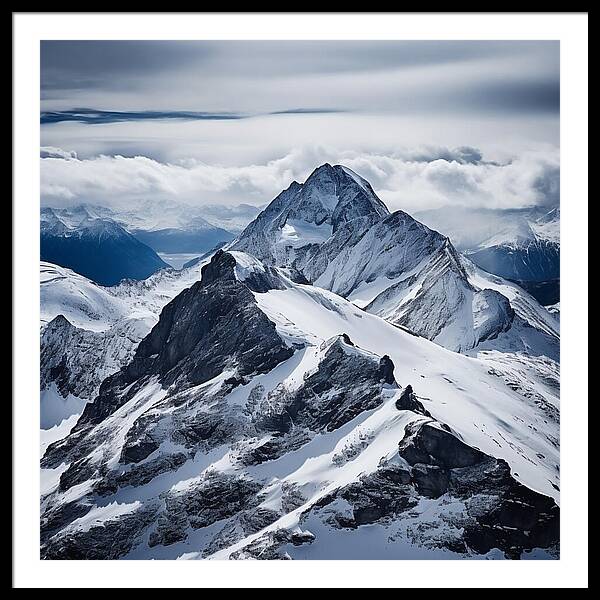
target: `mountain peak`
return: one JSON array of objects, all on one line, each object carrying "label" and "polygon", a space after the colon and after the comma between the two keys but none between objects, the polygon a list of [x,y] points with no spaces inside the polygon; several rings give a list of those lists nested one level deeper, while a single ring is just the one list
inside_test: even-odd
[{"label": "mountain peak", "polygon": [[242,233],[231,249],[250,253],[269,264],[290,265],[309,248],[327,241],[344,224],[362,217],[368,217],[373,221],[390,215],[386,206],[377,196],[368,182],[345,166],[325,163],[313,171],[303,184],[292,184],[277,196]]},{"label": "mountain peak", "polygon": [[313,171],[306,180],[305,185],[309,183],[314,178],[329,177],[336,178],[337,182],[340,183],[344,182],[357,184],[366,191],[375,194],[369,182],[363,178],[350,168],[340,164],[331,165],[331,164],[327,162],[314,169]]},{"label": "mountain peak", "polygon": [[307,183],[312,177],[322,175],[328,173],[334,172],[339,165],[336,165],[336,167],[332,166],[330,163],[326,162],[315,168],[306,180]]}]

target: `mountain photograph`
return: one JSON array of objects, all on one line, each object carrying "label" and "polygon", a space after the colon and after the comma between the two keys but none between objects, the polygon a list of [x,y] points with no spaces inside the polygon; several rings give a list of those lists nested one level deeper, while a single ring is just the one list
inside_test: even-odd
[{"label": "mountain photograph", "polygon": [[41,42],[40,254],[39,553],[40,561],[357,561],[556,561],[561,558],[561,431],[559,47],[558,41],[123,41],[55,40]]}]

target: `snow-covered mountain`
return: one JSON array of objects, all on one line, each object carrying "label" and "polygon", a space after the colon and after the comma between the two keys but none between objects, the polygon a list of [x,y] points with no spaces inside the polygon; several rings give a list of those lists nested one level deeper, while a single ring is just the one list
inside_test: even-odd
[{"label": "snow-covered mountain", "polygon": [[41,476],[41,556],[45,559],[122,559],[557,558],[559,551],[559,319],[517,285],[485,272],[456,251],[450,240],[401,211],[390,214],[368,183],[344,167],[323,165],[304,184],[294,183],[274,200],[227,249],[208,254],[179,271],[164,268],[146,279],[104,288],[67,269],[42,263],[41,368],[42,399]]},{"label": "snow-covered mountain", "polygon": [[206,260],[185,271],[162,270],[141,281],[125,280],[118,285],[107,287],[99,285],[72,270],[45,262],[40,262],[40,316],[42,360],[41,369],[42,391],[52,383],[60,381],[59,387],[65,396],[70,393],[85,399],[93,398],[102,380],[129,362],[137,346],[156,323],[162,307],[188,286],[198,279]]},{"label": "snow-covered mountain", "polygon": [[459,250],[465,253],[477,265],[489,272],[517,282],[545,304],[556,303],[559,298],[560,260],[560,209],[556,207],[551,209],[540,207],[510,210],[476,209],[455,207],[420,212],[414,215],[428,225],[442,232],[450,238]]},{"label": "snow-covered mountain", "polygon": [[270,203],[229,248],[249,253],[270,264],[289,269],[315,285],[331,290],[397,325],[405,327],[452,350],[468,351],[497,339],[495,345],[556,357],[558,353],[558,323],[530,296],[510,283],[476,269],[470,261],[459,255],[448,238],[429,228],[402,211],[391,214],[366,181],[345,167],[326,164],[315,170],[304,184],[294,183]]},{"label": "snow-covered mountain", "polygon": [[[521,370],[513,360],[502,367],[502,354],[491,360],[460,355],[399,328],[330,291],[292,281],[284,271],[244,253],[218,251],[199,274],[176,272],[172,276],[200,279],[169,302],[126,366],[106,379],[67,437],[46,446],[42,462],[42,558],[443,558],[552,556],[558,548],[558,393],[548,372],[535,377],[529,363]],[[132,287],[122,298],[140,298]],[[519,384],[527,372],[527,393]]]},{"label": "snow-covered mountain", "polygon": [[101,284],[114,285],[124,278],[143,279],[168,265],[149,247],[138,240],[112,219],[85,207],[80,207],[73,209],[55,209],[46,207],[41,209],[40,238],[40,251],[42,260],[69,268]]},{"label": "snow-covered mountain", "polygon": [[243,204],[229,206],[219,205],[204,205],[201,207],[202,217],[216,227],[219,227],[236,234],[241,232],[261,211],[263,207],[259,207],[242,203]]},{"label": "snow-covered mountain", "polygon": [[144,201],[130,209],[113,209],[113,219],[118,222],[129,231],[138,239],[149,246],[157,252],[166,253],[203,253],[215,247],[220,243],[228,242],[234,238],[234,234],[220,226],[215,225],[205,218],[205,211],[202,207],[183,204],[170,200],[165,200],[159,203],[155,201]]},{"label": "snow-covered mountain", "polygon": [[[42,219],[43,223],[56,217],[72,229],[78,228],[83,221],[94,219],[113,222],[119,225],[139,241],[148,246],[158,253],[203,253],[220,244],[230,241],[234,238],[234,234],[220,226],[215,225],[204,218],[204,213],[210,213],[212,209],[184,204],[169,200],[159,202],[146,200],[123,208],[111,208],[93,205],[82,205],[67,209],[47,208],[42,209]],[[232,208],[234,222],[237,214]],[[241,214],[246,214],[248,210],[242,209]]]},{"label": "snow-covered mountain", "polygon": [[389,211],[377,197],[368,183],[347,168],[325,164],[314,171],[304,184],[294,182],[273,200],[243,232],[232,247],[250,253],[263,261],[281,266],[292,266],[296,261],[305,262],[307,252],[331,238],[343,225],[360,217],[365,217],[371,220],[388,215]]}]

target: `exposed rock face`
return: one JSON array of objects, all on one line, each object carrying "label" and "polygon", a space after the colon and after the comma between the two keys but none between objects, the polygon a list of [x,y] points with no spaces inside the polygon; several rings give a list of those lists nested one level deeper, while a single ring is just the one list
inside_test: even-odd
[{"label": "exposed rock face", "polygon": [[128,469],[124,469],[118,473],[110,470],[96,487],[95,490],[99,495],[107,495],[116,493],[119,488],[124,488],[130,486],[135,487],[144,485],[163,473],[169,473],[175,471],[185,463],[190,457],[184,452],[163,455],[142,463],[133,465]]},{"label": "exposed rock face", "polygon": [[145,323],[133,319],[117,323],[106,331],[98,332],[82,329],[74,326],[62,315],[58,315],[43,329],[40,346],[40,386],[44,389],[55,383],[60,394],[65,397],[69,394],[85,399],[92,398],[97,394],[101,383],[108,376],[116,372],[130,361],[134,354],[136,347],[146,333]]},{"label": "exposed rock face", "polygon": [[392,361],[388,355],[384,355],[380,360],[380,365],[379,372],[381,376],[381,380],[385,383],[390,384],[390,385],[395,384],[394,371],[394,366]]},{"label": "exposed rock face", "polygon": [[[420,421],[411,424],[399,446],[399,456],[406,461],[407,466],[391,463],[384,463],[373,473],[327,496],[304,512],[301,524],[318,515],[331,526],[354,529],[364,524],[406,522],[406,530],[415,542],[463,553],[485,554],[494,548],[500,549],[510,558],[519,558],[524,550],[556,547],[559,539],[559,509],[552,499],[537,493],[518,483],[511,475],[507,464],[465,444],[434,421]],[[433,517],[431,525],[424,516],[428,513],[436,514],[435,505],[440,507],[453,502],[462,504],[462,510]],[[441,527],[448,529],[442,535],[424,534],[428,530]],[[421,498],[436,500],[438,504],[421,508]],[[336,508],[341,499],[350,505],[350,512]]]},{"label": "exposed rock face", "polygon": [[85,529],[75,529],[65,534],[51,538],[47,542],[42,544],[41,551],[42,558],[48,560],[113,560],[119,558],[131,549],[138,542],[142,532],[154,521],[156,514],[156,507],[151,506],[142,508],[134,513],[125,515],[118,519],[103,522]]},{"label": "exposed rock face", "polygon": [[258,507],[243,511],[226,523],[213,539],[203,552],[203,556],[209,556],[243,539],[249,535],[257,532],[275,522],[281,516],[278,512],[271,510]]},{"label": "exposed rock face", "polygon": [[258,494],[263,485],[248,479],[215,473],[209,473],[202,479],[181,492],[177,491],[170,492],[165,499],[165,510],[158,519],[156,528],[149,538],[149,543],[151,547],[158,544],[168,545],[185,539],[187,528],[199,529],[258,505],[260,501]]},{"label": "exposed rock face", "polygon": [[[435,498],[447,493],[466,500],[475,522],[466,526],[465,543],[479,552],[486,552],[495,547],[500,548],[510,556],[518,557],[523,550],[538,547],[546,547],[558,543],[559,529],[559,509],[551,499],[535,492],[518,483],[510,474],[510,469],[505,461],[491,457],[462,442],[454,435],[425,422],[410,428],[399,447],[399,453],[412,467],[412,477],[420,493]],[[476,512],[477,497],[485,497],[487,505],[483,512]]]},{"label": "exposed rock face", "polygon": [[313,434],[307,429],[297,427],[293,431],[286,434],[277,432],[273,432],[267,439],[256,444],[252,444],[239,458],[239,462],[246,466],[258,465],[278,458],[301,447],[313,438]]},{"label": "exposed rock face", "polygon": [[301,531],[292,531],[282,528],[273,531],[269,531],[261,536],[241,550],[236,551],[231,554],[230,558],[234,560],[260,559],[263,560],[289,560],[290,558],[285,549],[286,545],[301,546],[305,544],[311,544],[315,539],[315,535],[311,532],[307,530]]},{"label": "exposed rock face", "polygon": [[[460,257],[450,240],[402,211],[390,214],[365,180],[343,166],[322,165],[302,185],[295,183],[277,197],[244,231],[231,249],[248,252],[268,264],[295,270],[313,284],[360,303],[368,311],[454,351],[469,352],[486,341],[489,347],[508,345],[514,351],[530,351],[535,347],[552,358],[558,357],[558,334],[548,319],[541,318],[536,301],[527,295],[514,299],[508,281],[493,282],[481,273],[476,276],[464,266],[476,267],[467,259]],[[512,331],[516,310],[519,316],[519,327]],[[535,344],[530,337],[539,338]]]},{"label": "exposed rock face", "polygon": [[[423,548],[448,550],[468,557],[497,548],[515,559],[528,549],[558,547],[558,508],[552,500],[522,486],[511,475],[508,465],[459,439],[447,425],[434,421],[411,386],[397,387],[392,359],[360,348],[360,332],[351,319],[383,322],[353,307],[351,312],[335,311],[338,334],[322,342],[317,336],[289,336],[279,320],[260,303],[260,295],[272,289],[274,297],[293,285],[279,267],[269,266],[234,250],[217,253],[203,271],[202,281],[181,293],[163,310],[158,324],[141,343],[129,364],[103,382],[99,395],[67,438],[48,447],[41,466],[55,470],[56,484],[42,496],[42,558],[164,558],[196,553],[197,557],[273,559],[310,556],[312,550],[331,536],[346,536],[367,525],[377,530],[377,539],[392,548],[396,540]],[[450,353],[383,324],[398,340],[435,361]],[[298,287],[298,294],[315,293],[315,289]],[[463,366],[470,359],[455,357]],[[295,340],[293,349],[283,338]]]},{"label": "exposed rock face", "polygon": [[[218,252],[204,269],[202,280],[183,292],[164,308],[158,323],[138,347],[134,358],[127,366],[104,381],[96,399],[87,405],[70,437],[49,446],[41,464],[54,469],[68,457],[75,463],[104,439],[87,435],[93,428],[144,391],[151,382],[158,382],[170,395],[170,402],[175,406],[201,401],[206,392],[199,389],[191,394],[182,394],[185,390],[199,386],[224,373],[231,373],[222,384],[221,397],[253,375],[268,372],[295,352],[278,335],[273,324],[257,306],[254,297],[246,284],[237,280],[234,271],[236,263],[230,254]],[[227,419],[219,407],[211,411],[188,414],[182,410],[168,417],[180,423],[173,433],[174,439],[190,449],[206,442],[215,445],[227,438],[239,427],[235,422]],[[124,463],[141,461],[155,451],[171,426],[163,419],[151,414],[141,416],[127,435],[122,456]]]},{"label": "exposed rock face", "polygon": [[[101,540],[102,530],[97,527],[83,533],[68,531],[69,523],[89,512],[89,499],[100,496],[105,504],[122,489],[142,487],[162,475],[171,473],[190,463],[199,448],[206,452],[224,443],[241,450],[231,455],[242,468],[261,465],[298,449],[312,440],[317,431],[333,431],[363,412],[381,406],[384,388],[393,391],[397,386],[393,378],[394,365],[388,356],[381,359],[356,347],[347,335],[341,335],[324,344],[317,367],[294,392],[287,394],[281,390],[262,396],[242,414],[223,401],[239,382],[224,383],[220,389],[197,387],[173,392],[138,416],[128,429],[116,466],[95,459],[96,448],[102,445],[103,426],[76,431],[64,442],[50,448],[44,460],[47,466],[56,465],[58,459],[72,461],[59,478],[58,493],[64,493],[93,481],[92,494],[70,504],[70,510],[54,508],[49,497],[44,501],[46,521],[43,554],[44,558],[92,557],[113,558],[128,552],[139,543],[141,532],[153,523],[147,538],[148,547],[167,546],[185,541],[189,529],[205,528],[222,521],[223,527],[205,552],[217,551],[225,544],[261,528],[279,518],[279,513],[259,508],[264,483],[247,476],[208,471],[201,477],[180,489],[173,489],[163,496],[164,509],[151,502],[153,512],[139,511],[120,519],[122,525],[107,524],[105,528],[119,538],[130,536],[128,541],[118,542],[108,553],[90,547]],[[295,486],[282,486],[281,506],[289,511],[307,501]],[[281,543],[302,544],[311,542],[313,535],[308,533],[284,532],[279,536]],[[227,277],[229,271],[219,272],[218,262],[206,281],[212,281],[212,276]],[[189,450],[175,453],[159,450],[164,446],[182,446]]]},{"label": "exposed rock face", "polygon": [[259,403],[257,412],[259,425],[273,431],[288,432],[292,427],[303,426],[309,429],[333,431],[346,423],[363,411],[373,409],[382,403],[382,390],[384,385],[397,385],[393,377],[393,365],[389,357],[380,359],[367,354],[344,341],[344,337],[338,337],[327,350],[316,371],[306,379],[298,389],[292,392],[276,390]]},{"label": "exposed rock face", "polygon": [[157,376],[163,385],[181,389],[199,385],[230,369],[238,379],[251,374],[264,373],[291,356],[293,350],[286,346],[275,330],[275,326],[258,308],[249,287],[235,279],[234,268],[236,263],[232,256],[219,250],[202,271],[202,280],[183,292],[163,309],[158,323],[140,344],[131,363],[121,371],[103,383],[98,398],[86,408],[77,426],[98,423],[127,400],[138,387],[132,388],[129,394],[121,395],[120,390],[141,379]]},{"label": "exposed rock face", "polygon": [[481,462],[486,457],[482,452],[465,444],[452,434],[430,424],[419,424],[409,427],[399,447],[399,454],[411,465],[419,463],[437,466],[449,469],[467,467]]},{"label": "exposed rock face", "polygon": [[233,271],[236,262],[231,256],[219,250],[209,264],[203,268],[202,280],[181,294],[164,308],[158,324],[141,343],[133,361],[125,370],[125,375],[136,379],[148,373],[159,374],[164,385],[174,385],[180,387],[199,385],[213,378],[231,366],[239,378],[254,373],[266,372],[293,353],[275,332],[275,327],[257,307],[254,299],[247,286],[236,280]]},{"label": "exposed rock face", "polygon": [[361,525],[372,523],[386,516],[400,513],[416,505],[417,501],[413,494],[407,492],[411,477],[408,470],[398,466],[394,465],[376,470],[374,473],[363,478],[358,482],[351,484],[341,491],[339,496],[348,502],[353,506],[353,515],[351,519],[341,515],[337,516],[336,521],[340,526],[345,527],[355,528]]}]

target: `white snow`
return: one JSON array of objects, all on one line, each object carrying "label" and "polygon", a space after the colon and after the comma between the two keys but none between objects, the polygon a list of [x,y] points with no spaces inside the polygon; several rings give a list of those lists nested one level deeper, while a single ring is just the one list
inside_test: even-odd
[{"label": "white snow", "polygon": [[530,324],[552,336],[558,337],[560,333],[560,328],[557,320],[529,294],[516,284],[504,279],[490,274],[484,271],[467,259],[463,259],[462,263],[468,274],[469,283],[480,289],[491,289],[497,291],[506,297],[517,314]]},{"label": "white snow", "polygon": [[325,222],[319,225],[302,221],[298,219],[288,219],[281,230],[279,243],[286,245],[286,246],[299,247],[312,243],[322,243],[331,237],[332,233],[332,229],[331,225]]},{"label": "white snow", "polygon": [[252,273],[264,273],[265,269],[262,263],[251,255],[242,252],[230,251],[229,253],[235,258],[236,262],[235,270],[236,278],[240,281],[245,281]]},{"label": "white snow", "polygon": [[88,401],[69,394],[65,399],[58,391],[55,383],[52,383],[50,387],[40,392],[40,427],[44,430],[50,430],[61,425],[62,422],[74,416],[80,415]]},{"label": "white snow", "polygon": [[[69,463],[62,463],[59,467],[52,469],[40,469],[40,498],[54,491],[57,487],[59,483],[60,477],[69,467]],[[62,435],[61,438],[56,439],[62,439]]]},{"label": "white snow", "polygon": [[347,298],[360,308],[364,308],[380,294],[391,286],[407,278],[403,276],[391,279],[387,277],[383,276],[377,278],[373,281],[367,283],[366,281],[361,282],[358,287],[349,294]]},{"label": "white snow", "polygon": [[157,321],[162,307],[185,289],[201,279],[201,268],[211,260],[207,257],[192,267],[180,270],[164,269],[141,281],[125,281],[116,286],[104,287],[96,284],[71,270],[46,262],[40,262],[40,289],[41,327],[61,313],[75,326],[94,331],[105,331],[116,323],[125,319],[149,320],[149,328]]},{"label": "white snow", "polygon": [[121,516],[133,513],[143,505],[137,501],[130,504],[121,504],[114,502],[105,506],[96,506],[83,516],[73,521],[65,528],[64,532],[87,531],[94,527],[102,526],[107,522],[118,520]]},{"label": "white snow", "polygon": [[108,289],[98,285],[69,269],[41,261],[40,266],[40,293],[41,325],[43,326],[60,314],[66,317],[73,325],[87,329],[98,331],[106,330],[117,320],[126,316],[129,311],[126,302],[112,294]]}]

